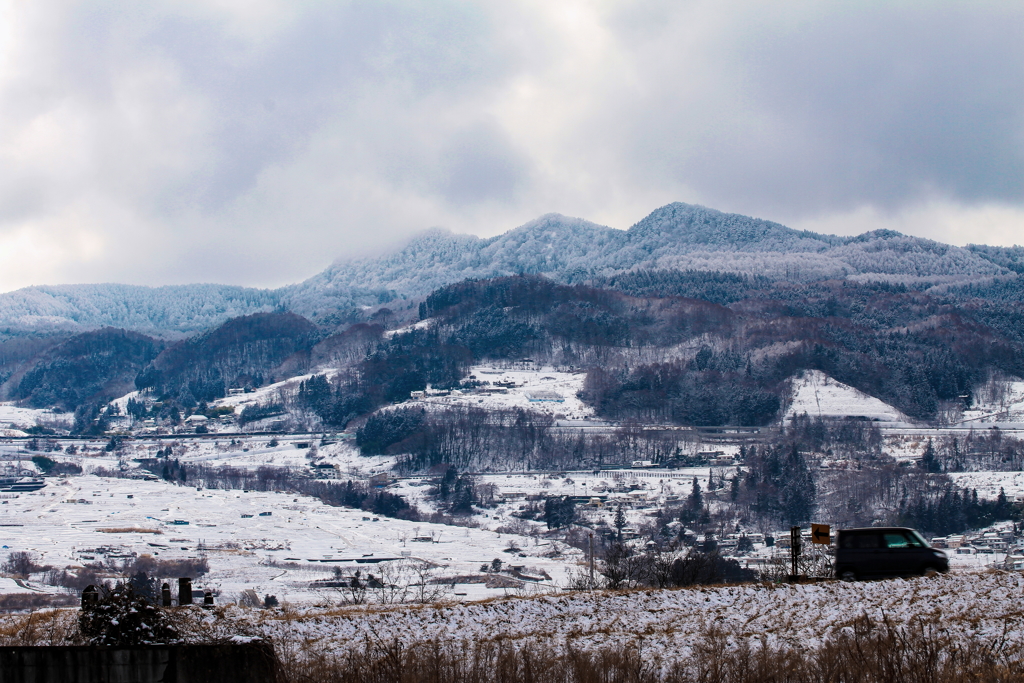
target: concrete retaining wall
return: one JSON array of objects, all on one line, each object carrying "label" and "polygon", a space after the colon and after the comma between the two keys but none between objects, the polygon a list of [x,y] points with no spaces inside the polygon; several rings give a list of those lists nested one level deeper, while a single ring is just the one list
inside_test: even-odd
[{"label": "concrete retaining wall", "polygon": [[204,645],[163,645],[128,647],[57,646],[51,647],[0,647],[0,683],[275,683],[277,670],[272,647],[268,643],[255,642],[240,644]]}]

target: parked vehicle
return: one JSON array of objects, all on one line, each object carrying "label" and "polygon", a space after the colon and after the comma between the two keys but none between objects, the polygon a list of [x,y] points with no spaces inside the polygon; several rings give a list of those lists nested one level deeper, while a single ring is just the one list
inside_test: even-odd
[{"label": "parked vehicle", "polygon": [[902,576],[926,575],[932,572],[948,572],[949,560],[945,553],[931,547],[921,535],[913,529],[897,527],[871,527],[866,528],[839,530],[836,557],[836,576],[845,580]]}]

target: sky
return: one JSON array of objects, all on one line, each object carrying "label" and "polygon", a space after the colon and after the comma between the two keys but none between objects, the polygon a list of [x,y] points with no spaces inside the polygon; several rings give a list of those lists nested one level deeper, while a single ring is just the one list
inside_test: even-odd
[{"label": "sky", "polygon": [[773,220],[797,228],[847,235],[883,227],[955,244],[1024,244],[1024,2],[825,2],[502,0],[363,1],[235,0],[116,1],[0,0],[0,292],[37,284],[113,282],[154,285],[206,282],[272,287],[306,279],[336,260],[383,253],[429,227],[490,237],[552,211],[625,229],[658,207],[676,200]]}]

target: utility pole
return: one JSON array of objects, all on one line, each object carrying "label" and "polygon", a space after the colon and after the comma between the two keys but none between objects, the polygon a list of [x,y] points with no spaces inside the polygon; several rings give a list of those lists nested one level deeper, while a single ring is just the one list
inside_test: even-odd
[{"label": "utility pole", "polygon": [[594,535],[592,531],[589,534],[589,586],[592,591],[594,587]]},{"label": "utility pole", "polygon": [[801,553],[801,529],[798,525],[791,527],[791,570],[790,581],[795,583],[799,581],[799,557]]}]

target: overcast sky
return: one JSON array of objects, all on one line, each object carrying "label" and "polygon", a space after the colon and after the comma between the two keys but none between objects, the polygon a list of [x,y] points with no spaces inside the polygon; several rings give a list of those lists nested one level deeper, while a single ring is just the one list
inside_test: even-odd
[{"label": "overcast sky", "polygon": [[491,236],[553,211],[624,229],[664,203],[682,201],[774,220],[795,227],[848,235],[883,227],[952,243],[1024,244],[1024,2],[686,2],[682,0],[613,2],[538,1],[304,2],[297,0],[96,1],[0,0],[0,292],[34,284],[113,281],[152,285],[205,281],[272,287],[305,279],[339,258],[380,252],[431,226]]}]

